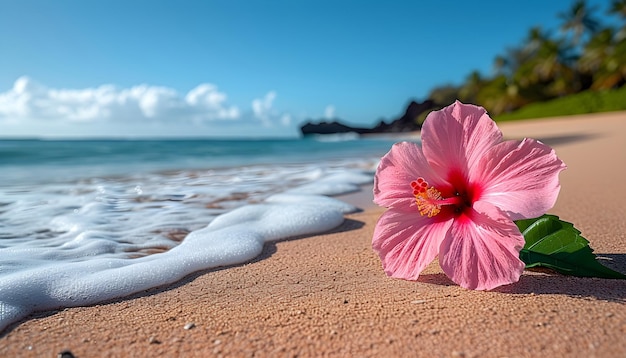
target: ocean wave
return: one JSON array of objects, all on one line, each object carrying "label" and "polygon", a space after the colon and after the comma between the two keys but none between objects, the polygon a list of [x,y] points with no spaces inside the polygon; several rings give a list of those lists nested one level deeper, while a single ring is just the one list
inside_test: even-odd
[{"label": "ocean wave", "polygon": [[364,159],[328,162],[322,164],[258,165],[197,171],[191,170],[101,178],[40,185],[16,185],[0,193],[0,330],[33,312],[93,304],[175,282],[191,273],[210,268],[247,262],[260,253],[265,242],[326,231],[341,224],[344,214],[356,210],[352,206],[327,196],[358,190],[359,186],[371,182],[376,159]]}]

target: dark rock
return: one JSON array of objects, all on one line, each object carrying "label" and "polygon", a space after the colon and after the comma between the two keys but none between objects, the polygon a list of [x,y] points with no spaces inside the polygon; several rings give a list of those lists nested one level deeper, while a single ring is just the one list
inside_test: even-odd
[{"label": "dark rock", "polygon": [[318,123],[313,123],[310,121],[302,125],[300,129],[303,135],[347,133],[352,132],[360,134],[387,133],[398,133],[416,131],[421,130],[421,124],[416,120],[422,113],[435,109],[442,108],[429,99],[421,103],[411,101],[402,116],[388,123],[382,120],[375,126],[371,128],[352,127],[335,120],[331,122],[322,121]]},{"label": "dark rock", "polygon": [[345,125],[337,121],[329,122],[323,121],[315,124],[308,122],[301,127],[301,132],[306,135],[307,134],[327,134],[344,133],[355,132],[361,134],[369,130],[365,128],[350,127],[352,126]]},{"label": "dark rock", "polygon": [[75,357],[73,353],[69,350],[64,350],[60,352],[57,355],[58,358],[73,358]]}]

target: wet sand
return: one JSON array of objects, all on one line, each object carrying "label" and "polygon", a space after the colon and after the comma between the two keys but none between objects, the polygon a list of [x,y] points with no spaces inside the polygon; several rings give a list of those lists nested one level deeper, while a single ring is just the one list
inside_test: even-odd
[{"label": "wet sand", "polygon": [[[626,280],[569,277],[542,271],[525,271],[518,283],[487,292],[466,290],[455,285],[444,275],[436,262],[430,265],[416,283],[386,277],[370,244],[373,228],[383,209],[371,205],[371,191],[366,190],[344,198],[361,206],[364,211],[346,216],[345,224],[329,233],[311,237],[298,237],[267,245],[260,257],[247,264],[197,273],[177,284],[101,305],[41,313],[8,328],[0,337],[0,357],[54,357],[66,349],[76,357],[225,356],[350,356],[485,357],[626,357]],[[626,111],[580,116],[504,123],[499,125],[507,138],[535,137],[554,147],[569,168],[561,174],[562,190],[555,208],[549,212],[575,224],[607,266],[626,274],[626,193],[624,186],[626,175]]]}]

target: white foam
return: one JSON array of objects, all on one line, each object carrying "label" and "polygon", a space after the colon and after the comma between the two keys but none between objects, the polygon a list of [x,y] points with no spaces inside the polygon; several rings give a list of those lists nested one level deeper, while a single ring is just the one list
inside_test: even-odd
[{"label": "white foam", "polygon": [[314,136],[315,140],[322,142],[333,142],[352,141],[360,139],[360,135],[355,132],[345,132],[347,133],[325,134],[318,134]]},{"label": "white foam", "polygon": [[[16,245],[0,249],[0,301],[0,332],[9,324],[37,311],[88,305],[133,294],[150,288],[173,283],[194,272],[211,268],[242,263],[250,260],[261,253],[264,243],[295,236],[321,233],[342,224],[344,214],[356,210],[353,206],[327,196],[355,190],[362,184],[371,182],[372,176],[358,171],[322,170],[316,167],[309,170],[293,170],[291,183],[305,182],[302,186],[292,188],[281,194],[267,196],[257,204],[239,203],[239,207],[216,217],[204,227],[194,230],[179,244],[161,235],[154,234],[148,239],[141,239],[136,227],[146,230],[155,230],[183,220],[193,227],[199,224],[197,207],[207,211],[198,195],[210,192],[212,198],[232,196],[232,192],[223,193],[219,187],[207,185],[208,178],[195,178],[192,184],[193,192],[188,187],[192,181],[187,178],[184,186],[161,186],[158,191],[149,183],[106,186],[97,184],[95,190],[81,189],[91,194],[70,198],[54,195],[55,205],[66,208],[64,215],[55,215],[47,225],[59,233],[42,233],[39,242],[18,237],[4,239]],[[169,248],[165,252],[134,258],[129,257],[128,252],[159,246]],[[17,212],[15,218],[36,226],[41,225],[26,213]],[[242,171],[238,177],[245,183],[256,180],[254,173]],[[284,181],[289,176],[288,172],[276,173]],[[148,194],[160,199],[142,202]],[[277,182],[267,172],[263,177],[270,176],[266,183]],[[249,194],[260,186],[248,187],[244,185]],[[176,200],[186,200],[185,206]],[[15,210],[23,210],[16,204]],[[5,237],[11,231],[4,230]],[[313,182],[305,181],[314,178]]]},{"label": "white foam", "polygon": [[360,186],[372,181],[372,176],[362,172],[348,171],[344,171],[326,176],[316,181],[293,189],[287,190],[288,193],[298,193],[324,195],[338,195],[358,191]]}]

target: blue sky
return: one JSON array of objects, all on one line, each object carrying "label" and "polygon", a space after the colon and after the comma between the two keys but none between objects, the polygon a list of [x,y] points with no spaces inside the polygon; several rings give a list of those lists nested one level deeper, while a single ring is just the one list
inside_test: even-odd
[{"label": "blue sky", "polygon": [[[121,136],[125,137],[158,136],[209,136],[213,137],[294,136],[300,123],[309,118],[338,117],[352,124],[371,125],[384,116],[388,119],[400,115],[410,99],[425,99],[431,87],[447,83],[459,83],[474,69],[490,75],[493,59],[507,48],[519,45],[533,25],[557,32],[560,23],[556,13],[568,10],[571,2],[537,0],[515,1],[332,1],[324,0],[210,1],[133,1],[3,0],[0,5],[0,136]],[[605,1],[588,1],[602,6],[596,14],[604,18]]]}]

